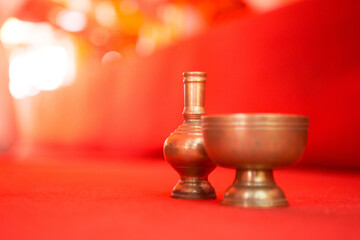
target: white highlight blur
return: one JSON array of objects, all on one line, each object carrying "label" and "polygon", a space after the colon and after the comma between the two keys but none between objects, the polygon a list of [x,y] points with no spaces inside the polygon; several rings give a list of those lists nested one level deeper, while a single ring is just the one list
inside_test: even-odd
[{"label": "white highlight blur", "polygon": [[103,1],[105,2],[100,2],[95,9],[95,17],[99,24],[106,27],[110,27],[115,25],[117,20],[117,17],[115,9],[112,3],[111,2],[107,2]]},{"label": "white highlight blur", "polygon": [[0,31],[0,39],[4,44],[6,48],[10,51],[9,66],[9,75],[10,79],[9,86],[10,92],[14,98],[19,99],[35,95],[42,91],[47,91],[54,90],[63,85],[68,85],[74,80],[75,74],[75,53],[73,43],[62,34],[56,31],[48,23],[34,23],[21,21],[14,18],[9,18],[4,24]]},{"label": "white highlight blur", "polygon": [[274,10],[292,2],[296,2],[298,0],[245,0],[244,2],[252,9],[258,12],[265,12],[269,11]]},{"label": "white highlight blur", "polygon": [[50,24],[46,23],[36,23],[21,21],[15,18],[10,18],[5,21],[0,31],[0,38],[4,45],[9,46],[20,44],[35,44],[43,42],[47,42],[51,41],[54,37],[54,32]]},{"label": "white highlight blur", "polygon": [[68,70],[66,49],[58,46],[51,46],[37,49],[20,50],[12,54],[10,60],[9,74],[10,78],[10,82],[9,86],[12,96],[18,99],[34,95],[43,90],[53,90],[59,87],[62,83]]},{"label": "white highlight blur", "polygon": [[62,28],[67,31],[72,32],[77,32],[81,31],[85,28],[87,23],[87,19],[85,14],[81,12],[68,10],[63,10],[57,14],[56,19],[56,23]]}]

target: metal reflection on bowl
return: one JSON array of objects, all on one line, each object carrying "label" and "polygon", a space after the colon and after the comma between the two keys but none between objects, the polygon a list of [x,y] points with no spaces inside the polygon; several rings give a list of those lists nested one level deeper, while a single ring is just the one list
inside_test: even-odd
[{"label": "metal reflection on bowl", "polygon": [[220,166],[236,169],[236,177],[234,182],[231,187],[227,190],[221,204],[245,207],[269,207],[286,206],[288,203],[283,192],[276,184],[273,177],[273,169],[291,165],[297,162],[303,154],[306,146],[308,130],[309,118],[304,116],[285,114],[230,114],[224,115],[202,116],[202,128],[204,136],[205,147],[208,154],[212,161]]}]

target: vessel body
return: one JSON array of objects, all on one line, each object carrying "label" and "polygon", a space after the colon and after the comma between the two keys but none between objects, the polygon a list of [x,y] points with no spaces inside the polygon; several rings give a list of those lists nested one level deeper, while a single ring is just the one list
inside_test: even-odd
[{"label": "vessel body", "polygon": [[180,175],[180,179],[172,191],[172,198],[191,199],[212,199],[216,198],[215,190],[208,181],[208,175],[214,170],[216,166],[209,158],[205,150],[204,141],[201,125],[201,116],[206,114],[204,107],[204,93],[205,89],[206,73],[198,72],[188,72],[184,74],[184,89],[185,105],[183,113],[184,117],[184,121],[166,140],[164,144],[164,157],[169,163]]}]

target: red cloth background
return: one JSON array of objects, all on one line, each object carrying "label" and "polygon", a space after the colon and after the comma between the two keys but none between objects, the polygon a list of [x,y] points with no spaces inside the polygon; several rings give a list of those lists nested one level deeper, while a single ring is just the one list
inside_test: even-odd
[{"label": "red cloth background", "polygon": [[301,163],[305,165],[315,165],[335,167],[360,168],[359,134],[360,110],[359,92],[360,88],[360,2],[348,0],[339,2],[334,0],[306,0],[265,14],[253,16],[242,16],[229,21],[223,22],[202,34],[167,48],[159,50],[149,57],[133,57],[125,58],[110,66],[101,67],[98,62],[84,66],[79,77],[71,87],[43,93],[17,103],[21,128],[22,140],[29,140],[39,145],[65,146],[65,148],[82,149],[86,151],[99,151],[120,155],[135,156],[162,155],[162,146],[165,139],[182,121],[183,95],[182,72],[196,70],[208,72],[205,108],[209,114],[240,112],[277,112],[303,114],[310,117],[310,128],[307,148]]},{"label": "red cloth background", "polygon": [[200,36],[159,52],[132,65],[124,65],[119,70],[118,79],[130,79],[143,81],[142,85],[134,84],[132,88],[124,88],[132,98],[128,99],[130,107],[118,113],[136,124],[125,124],[126,128],[122,128],[122,138],[108,138],[108,145],[118,144],[129,149],[160,149],[163,141],[181,122],[181,112],[183,104],[183,92],[180,72],[198,70],[209,72],[206,95],[206,108],[208,113],[257,112],[277,112],[303,114],[310,117],[309,141],[302,164],[314,165],[360,168],[359,140],[360,128],[356,127],[360,119],[360,100],[359,96],[360,84],[360,3],[355,1],[321,1],[304,1],[267,14],[236,20],[223,24]]},{"label": "red cloth background", "polygon": [[[181,92],[181,83],[175,81],[175,77],[168,77],[168,71],[178,72],[194,69],[208,71],[208,80],[206,96],[206,108],[208,113],[255,112],[278,112],[304,114],[311,118],[307,150],[302,162],[306,164],[332,166],[360,167],[359,137],[360,129],[356,126],[360,119],[360,43],[360,3],[352,1],[330,1],[305,1],[262,16],[250,17],[248,19],[236,21],[220,26],[209,33],[159,54],[151,60],[154,73],[164,71],[158,77],[164,80],[154,94],[165,95],[162,103],[166,107],[162,107],[164,128],[169,130],[180,109],[180,94],[175,94],[175,90]],[[167,60],[168,67],[161,67],[161,63]],[[173,92],[165,94],[171,88]]]}]

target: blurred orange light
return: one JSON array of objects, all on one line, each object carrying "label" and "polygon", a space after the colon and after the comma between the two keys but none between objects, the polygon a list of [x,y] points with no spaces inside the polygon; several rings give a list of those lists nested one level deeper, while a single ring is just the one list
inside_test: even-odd
[{"label": "blurred orange light", "polygon": [[92,43],[97,46],[102,46],[106,44],[109,39],[110,35],[110,34],[106,28],[98,27],[94,29],[93,29],[90,34],[90,38],[89,38],[91,42]]},{"label": "blurred orange light", "polygon": [[139,7],[138,8],[138,3],[134,0],[123,0],[120,4],[120,10],[125,14],[133,14],[137,12]]},{"label": "blurred orange light", "polygon": [[95,10],[95,17],[99,24],[105,27],[109,27],[114,26],[117,20],[117,15],[114,7],[111,2],[102,2],[98,4]]},{"label": "blurred orange light", "polygon": [[142,26],[139,32],[139,38],[136,44],[135,49],[139,55],[146,56],[152,54],[156,47],[156,42],[159,35],[158,33],[159,31],[158,26],[155,25],[150,23],[147,23]]}]

